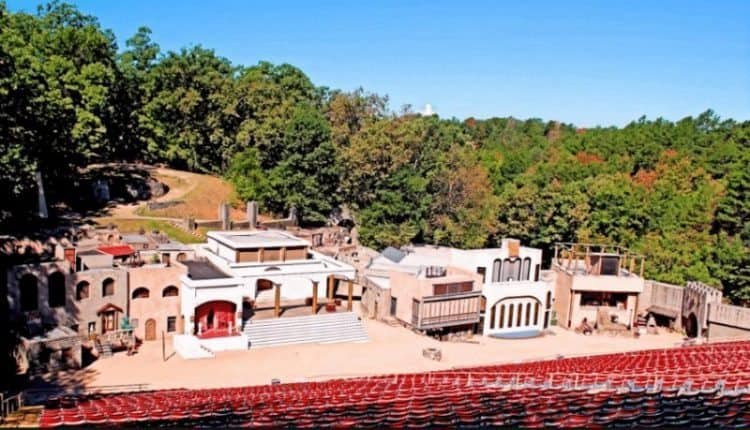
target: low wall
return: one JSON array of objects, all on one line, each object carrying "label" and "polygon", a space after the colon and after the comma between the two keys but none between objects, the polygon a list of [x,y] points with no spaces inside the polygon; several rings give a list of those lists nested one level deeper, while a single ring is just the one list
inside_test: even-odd
[{"label": "low wall", "polygon": [[654,313],[675,319],[679,323],[682,316],[682,309],[685,289],[681,286],[654,281],[648,280],[645,283],[644,293],[639,298],[639,311],[649,310]]},{"label": "low wall", "polygon": [[720,324],[725,326],[729,326],[750,331],[750,308],[723,304],[711,303],[709,304],[708,321],[711,323]]},{"label": "low wall", "polygon": [[248,350],[248,339],[243,333],[242,335],[207,339],[199,339],[200,344],[215,352],[219,351],[238,350]]}]

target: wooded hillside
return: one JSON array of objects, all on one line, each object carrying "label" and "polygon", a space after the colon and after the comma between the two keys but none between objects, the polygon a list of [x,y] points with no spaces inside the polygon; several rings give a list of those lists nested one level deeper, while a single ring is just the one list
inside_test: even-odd
[{"label": "wooded hillside", "polygon": [[493,245],[506,235],[548,250],[555,241],[608,241],[628,246],[647,255],[647,277],[677,283],[695,279],[719,286],[736,301],[750,301],[750,123],[720,118],[710,111],[674,122],[641,118],[622,128],[579,129],[552,121],[505,118],[457,120],[390,111],[387,98],[360,89],[348,92],[315,86],[302,71],[288,64],[236,65],[200,45],[173,52],[162,52],[144,27],[119,48],[112,33],[100,27],[97,19],[61,2],[41,7],[38,14],[11,13],[0,3],[0,200],[0,223],[27,216],[36,203],[34,173],[41,170],[51,199],[62,199],[76,178],[76,169],[95,162],[140,161],[225,176],[235,183],[241,199],[258,199],[264,211],[282,213],[294,204],[307,224],[323,223],[332,208],[345,204],[355,212],[363,243],[376,247],[422,242],[468,247]]}]

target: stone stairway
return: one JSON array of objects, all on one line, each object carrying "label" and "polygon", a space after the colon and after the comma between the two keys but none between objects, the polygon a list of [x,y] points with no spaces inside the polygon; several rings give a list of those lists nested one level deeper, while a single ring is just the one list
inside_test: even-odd
[{"label": "stone stairway", "polygon": [[173,335],[173,346],[176,352],[184,359],[194,359],[211,358],[215,355],[213,351],[201,344],[198,338],[190,335]]},{"label": "stone stairway", "polygon": [[323,314],[306,316],[266,319],[246,322],[242,332],[248,337],[249,348],[255,348],[310,343],[317,343],[321,344],[347,342],[365,342],[369,340],[361,321],[357,315],[351,312]]},{"label": "stone stairway", "polygon": [[104,343],[97,341],[95,345],[100,357],[103,358],[107,358],[112,356],[113,354],[112,349],[112,345],[108,342],[104,342]]}]

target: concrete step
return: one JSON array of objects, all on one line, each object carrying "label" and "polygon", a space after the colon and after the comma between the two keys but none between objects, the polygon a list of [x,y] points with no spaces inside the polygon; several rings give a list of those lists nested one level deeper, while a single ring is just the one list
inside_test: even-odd
[{"label": "concrete step", "polygon": [[342,313],[305,316],[253,321],[248,321],[245,325],[243,332],[248,338],[250,348],[309,343],[318,343],[322,344],[344,342],[365,342],[369,340],[360,320],[356,315],[350,312]]}]

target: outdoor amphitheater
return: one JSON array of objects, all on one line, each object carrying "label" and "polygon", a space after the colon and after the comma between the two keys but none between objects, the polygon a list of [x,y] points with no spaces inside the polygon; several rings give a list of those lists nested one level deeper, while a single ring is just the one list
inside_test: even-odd
[{"label": "outdoor amphitheater", "polygon": [[415,428],[438,427],[620,427],[624,428],[673,427],[750,427],[750,341],[734,341],[609,354],[412,373],[396,374],[312,382],[210,389],[178,389],[60,396],[47,399],[41,412],[39,425],[44,428],[75,426],[192,427],[340,427],[344,428],[401,427]]}]

